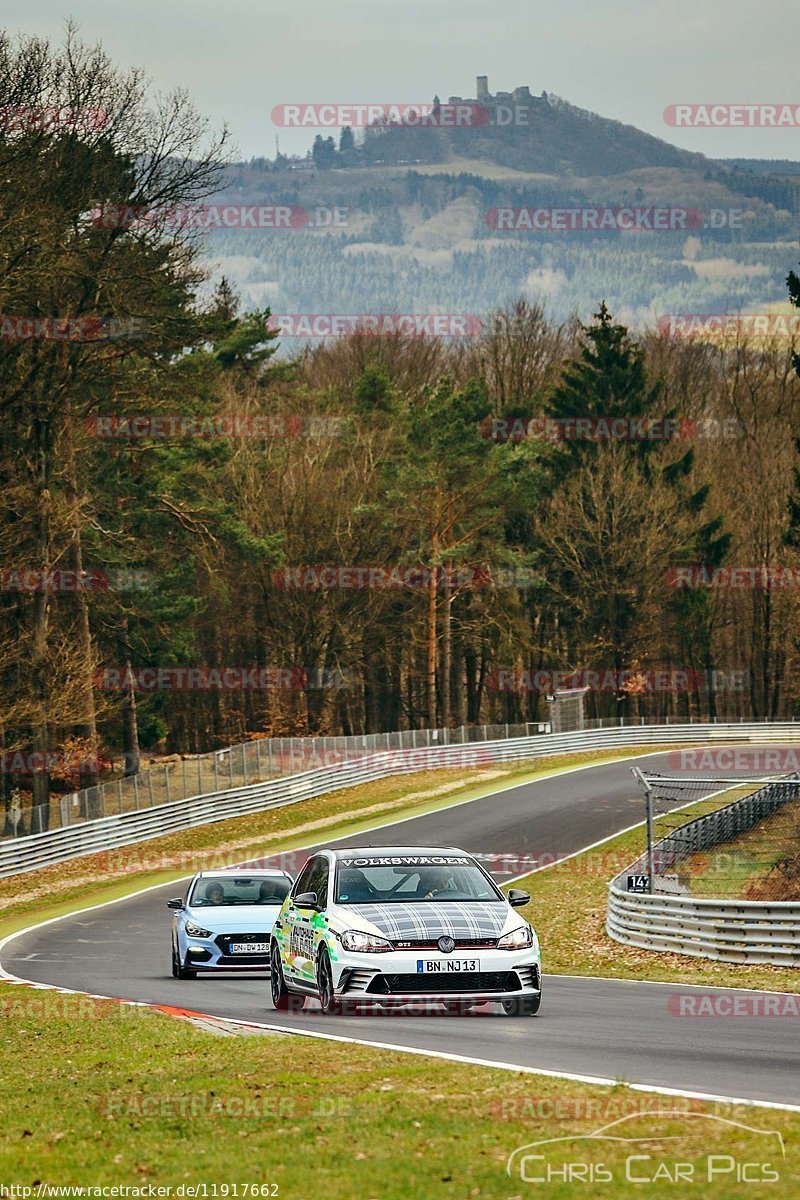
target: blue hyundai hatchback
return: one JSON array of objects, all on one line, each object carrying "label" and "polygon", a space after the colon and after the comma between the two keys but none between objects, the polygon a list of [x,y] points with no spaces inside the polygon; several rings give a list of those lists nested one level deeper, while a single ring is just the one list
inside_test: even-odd
[{"label": "blue hyundai hatchback", "polygon": [[194,979],[199,971],[269,971],[271,938],[274,923],[294,879],[286,872],[278,870],[231,868],[197,873],[193,878],[185,898],[167,900],[168,907],[174,911],[172,935],[172,976],[181,979]]}]

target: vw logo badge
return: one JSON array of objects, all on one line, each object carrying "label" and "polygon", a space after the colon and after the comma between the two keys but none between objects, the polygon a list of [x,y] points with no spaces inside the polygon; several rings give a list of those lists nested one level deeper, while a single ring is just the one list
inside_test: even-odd
[{"label": "vw logo badge", "polygon": [[455,947],[455,942],[453,938],[445,935],[440,937],[437,944],[441,952],[445,954],[449,954],[452,953]]}]

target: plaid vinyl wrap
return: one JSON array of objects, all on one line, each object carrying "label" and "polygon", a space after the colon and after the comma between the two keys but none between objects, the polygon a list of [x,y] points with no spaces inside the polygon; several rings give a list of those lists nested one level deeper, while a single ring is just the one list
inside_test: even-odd
[{"label": "plaid vinyl wrap", "polygon": [[359,915],[374,925],[390,940],[416,940],[435,939],[443,935],[449,935],[457,941],[466,938],[491,938],[500,936],[508,914],[507,906],[501,902],[444,902],[426,901],[421,903],[362,904],[347,906],[354,919]]}]

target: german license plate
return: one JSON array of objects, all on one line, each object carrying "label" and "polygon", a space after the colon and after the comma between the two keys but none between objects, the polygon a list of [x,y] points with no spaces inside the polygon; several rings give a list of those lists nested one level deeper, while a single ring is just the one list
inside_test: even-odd
[{"label": "german license plate", "polygon": [[229,948],[229,955],[235,955],[262,954],[268,953],[270,948],[268,943],[260,942],[258,943],[230,943]]},{"label": "german license plate", "polygon": [[417,973],[430,974],[434,973],[471,972],[480,972],[480,961],[475,959],[447,959],[445,960],[417,960]]}]

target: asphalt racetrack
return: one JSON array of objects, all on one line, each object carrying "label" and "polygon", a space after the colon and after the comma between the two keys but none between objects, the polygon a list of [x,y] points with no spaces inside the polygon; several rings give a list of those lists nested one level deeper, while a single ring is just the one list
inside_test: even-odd
[{"label": "asphalt racetrack", "polygon": [[[545,975],[542,1008],[536,1018],[509,1018],[492,1005],[461,1016],[413,1011],[324,1017],[312,1001],[301,1014],[278,1014],[272,1009],[266,975],[199,976],[195,981],[176,981],[170,975],[170,915],[163,902],[186,887],[173,883],[112,904],[53,922],[9,940],[2,953],[2,968],[17,978],[108,996],[179,1007],[223,1017],[470,1058],[712,1095],[800,1105],[800,1044],[798,1019],[773,1016],[679,1016],[678,994],[699,997],[699,989],[669,985]],[[336,845],[455,845],[479,856],[499,880],[521,874],[533,863],[560,858],[643,820],[643,800],[626,761],[574,771],[347,838]],[[638,759],[641,766],[668,773],[667,757],[664,753]],[[716,997],[763,995],[704,988]],[[542,945],[543,963],[547,967],[547,944]]]}]

